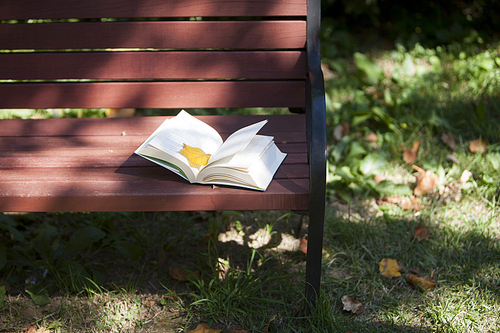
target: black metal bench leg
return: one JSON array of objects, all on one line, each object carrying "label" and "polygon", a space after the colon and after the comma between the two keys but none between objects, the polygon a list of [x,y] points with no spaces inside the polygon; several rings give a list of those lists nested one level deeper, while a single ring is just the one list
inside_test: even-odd
[{"label": "black metal bench leg", "polygon": [[316,303],[317,297],[319,297],[321,277],[322,258],[324,219],[325,205],[324,201],[316,204],[310,207],[308,238],[306,272],[306,285],[307,315],[310,315],[310,307],[314,307]]}]

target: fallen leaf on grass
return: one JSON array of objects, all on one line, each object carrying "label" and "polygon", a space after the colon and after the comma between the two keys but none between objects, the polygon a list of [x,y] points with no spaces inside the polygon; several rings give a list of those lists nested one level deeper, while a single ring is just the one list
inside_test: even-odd
[{"label": "fallen leaf on grass", "polygon": [[268,322],[267,326],[266,327],[264,332],[267,333],[269,332],[269,328],[271,323],[276,317],[277,316],[276,314],[272,316]]},{"label": "fallen leaf on grass", "polygon": [[486,140],[479,138],[478,139],[471,141],[469,145],[469,150],[473,153],[478,153],[476,152],[483,153],[484,153],[488,144]]},{"label": "fallen leaf on grass", "polygon": [[372,132],[372,133],[366,135],[365,138],[368,141],[374,143],[378,141],[378,137],[377,134]]},{"label": "fallen leaf on grass", "polygon": [[401,275],[400,270],[402,269],[397,265],[397,260],[385,258],[380,261],[379,266],[379,270],[382,275],[389,278],[402,276]]},{"label": "fallen leaf on grass", "polygon": [[374,177],[374,181],[378,184],[386,179],[385,178],[382,174],[376,174]]},{"label": "fallen leaf on grass", "polygon": [[413,197],[408,198],[408,197],[405,198],[402,203],[402,207],[405,211],[412,210],[418,212],[420,209],[420,204],[418,198],[416,198],[412,196]]},{"label": "fallen leaf on grass", "polygon": [[463,185],[468,182],[472,174],[470,171],[466,170],[464,170],[460,178],[460,183]]},{"label": "fallen leaf on grass", "polygon": [[363,304],[358,301],[347,295],[344,295],[341,300],[342,300],[343,306],[343,310],[352,312],[352,313],[357,315],[362,313],[363,311]]},{"label": "fallen leaf on grass", "polygon": [[419,173],[414,176],[416,177],[417,185],[414,190],[414,196],[420,196],[433,190],[439,185],[439,176],[431,171],[429,170],[425,171],[425,170],[415,165],[411,167]]},{"label": "fallen leaf on grass", "polygon": [[179,281],[188,281],[187,276],[188,278],[188,272],[183,269],[185,268],[179,267],[169,267],[169,273],[171,277]]},{"label": "fallen leaf on grass", "polygon": [[300,247],[301,251],[305,254],[307,254],[307,240],[305,237],[301,239],[299,247]]},{"label": "fallen leaf on grass", "polygon": [[443,135],[442,133],[441,139],[447,146],[453,150],[457,149],[456,148],[456,144],[454,135],[450,133],[444,133]]},{"label": "fallen leaf on grass", "polygon": [[219,333],[223,331],[220,329],[213,329],[209,327],[206,323],[200,323],[194,330],[187,332],[190,333]]},{"label": "fallen leaf on grass", "polygon": [[200,275],[199,271],[195,271],[191,273],[186,271],[184,268],[180,267],[175,267],[173,266],[169,268],[169,273],[171,277],[179,281],[180,281],[184,282],[189,281],[189,276],[193,275],[198,276]]},{"label": "fallen leaf on grass", "polygon": [[412,147],[404,149],[403,154],[403,160],[408,164],[412,164],[416,161],[419,149],[420,141],[419,142],[418,140],[413,143]]},{"label": "fallen leaf on grass", "polygon": [[27,333],[50,333],[51,331],[43,327],[36,329],[36,326],[30,326],[26,332]]},{"label": "fallen leaf on grass", "polygon": [[412,274],[408,274],[405,278],[407,282],[411,285],[416,288],[420,288],[423,291],[430,289],[436,286],[438,282],[436,282],[432,279],[433,273],[430,274],[430,275],[419,277]]},{"label": "fallen leaf on grass", "polygon": [[415,238],[419,241],[426,240],[428,240],[430,236],[430,232],[426,229],[424,225],[420,225],[415,228],[414,233]]}]

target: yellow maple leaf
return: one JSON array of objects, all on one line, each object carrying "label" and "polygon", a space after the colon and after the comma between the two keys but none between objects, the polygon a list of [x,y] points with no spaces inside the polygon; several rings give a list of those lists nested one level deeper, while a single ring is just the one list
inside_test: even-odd
[{"label": "yellow maple leaf", "polygon": [[379,270],[382,275],[386,277],[392,278],[393,277],[398,277],[402,275],[399,271],[402,269],[397,265],[397,260],[384,258],[380,261],[379,266]]},{"label": "yellow maple leaf", "polygon": [[205,166],[208,162],[211,156],[211,154],[206,154],[202,149],[194,147],[192,147],[186,144],[183,144],[183,149],[180,150],[181,155],[182,155],[187,158],[188,162],[189,162],[190,166],[198,169],[202,166]]}]

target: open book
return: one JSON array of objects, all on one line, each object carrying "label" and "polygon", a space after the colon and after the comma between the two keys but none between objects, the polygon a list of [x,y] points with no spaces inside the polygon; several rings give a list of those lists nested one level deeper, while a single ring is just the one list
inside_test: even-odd
[{"label": "open book", "polygon": [[235,186],[265,191],[286,155],[280,151],[270,136],[257,135],[258,131],[266,124],[266,120],[245,127],[233,133],[224,141],[216,130],[212,127],[182,110],[177,116],[166,120],[153,133],[135,152],[139,155],[172,171],[192,183],[213,184]]}]

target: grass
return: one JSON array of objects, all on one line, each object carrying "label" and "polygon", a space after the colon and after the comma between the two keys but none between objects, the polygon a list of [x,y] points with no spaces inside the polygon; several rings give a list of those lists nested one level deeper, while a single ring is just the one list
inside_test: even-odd
[{"label": "grass", "polygon": [[[500,149],[498,129],[500,125],[500,52],[498,41],[466,28],[462,37],[442,43],[383,43],[384,48],[353,47],[356,37],[332,24],[324,26],[323,41],[329,144],[329,177],[321,296],[310,317],[304,316],[304,255],[299,249],[299,242],[306,232],[307,218],[288,212],[105,213],[0,215],[0,332],[25,332],[29,326],[60,332],[189,332],[202,322],[227,332],[237,327],[258,332],[500,332],[500,205]],[[403,161],[402,151],[418,140],[421,144],[414,164],[439,175],[439,188],[417,198],[413,196],[415,177],[412,167]],[[103,116],[106,110],[1,110],[0,117],[20,117]],[[404,278],[410,273],[422,276],[431,274],[438,285],[426,291],[410,286]],[[396,259],[401,269],[401,277],[386,278],[379,273],[379,262],[385,258]],[[342,298],[346,294],[363,304],[363,312],[357,315],[344,310]],[[485,153],[471,153],[469,143],[479,137],[488,141]],[[170,275],[170,267],[181,267],[190,274],[186,282],[177,280]],[[423,226],[431,233],[428,239],[418,240],[413,233],[418,226]],[[453,149],[442,139],[442,134],[453,134],[457,147]],[[241,113],[284,112],[280,110],[235,110]],[[199,114],[229,112],[224,109],[190,111]],[[403,202],[418,198],[418,205],[406,210]],[[473,174],[463,185],[460,178],[465,169]],[[338,129],[347,124],[350,132],[339,135]],[[144,115],[155,115],[159,110],[139,110]],[[377,139],[370,141],[364,138],[374,133]],[[382,177],[386,182],[374,182],[375,176]]]}]

